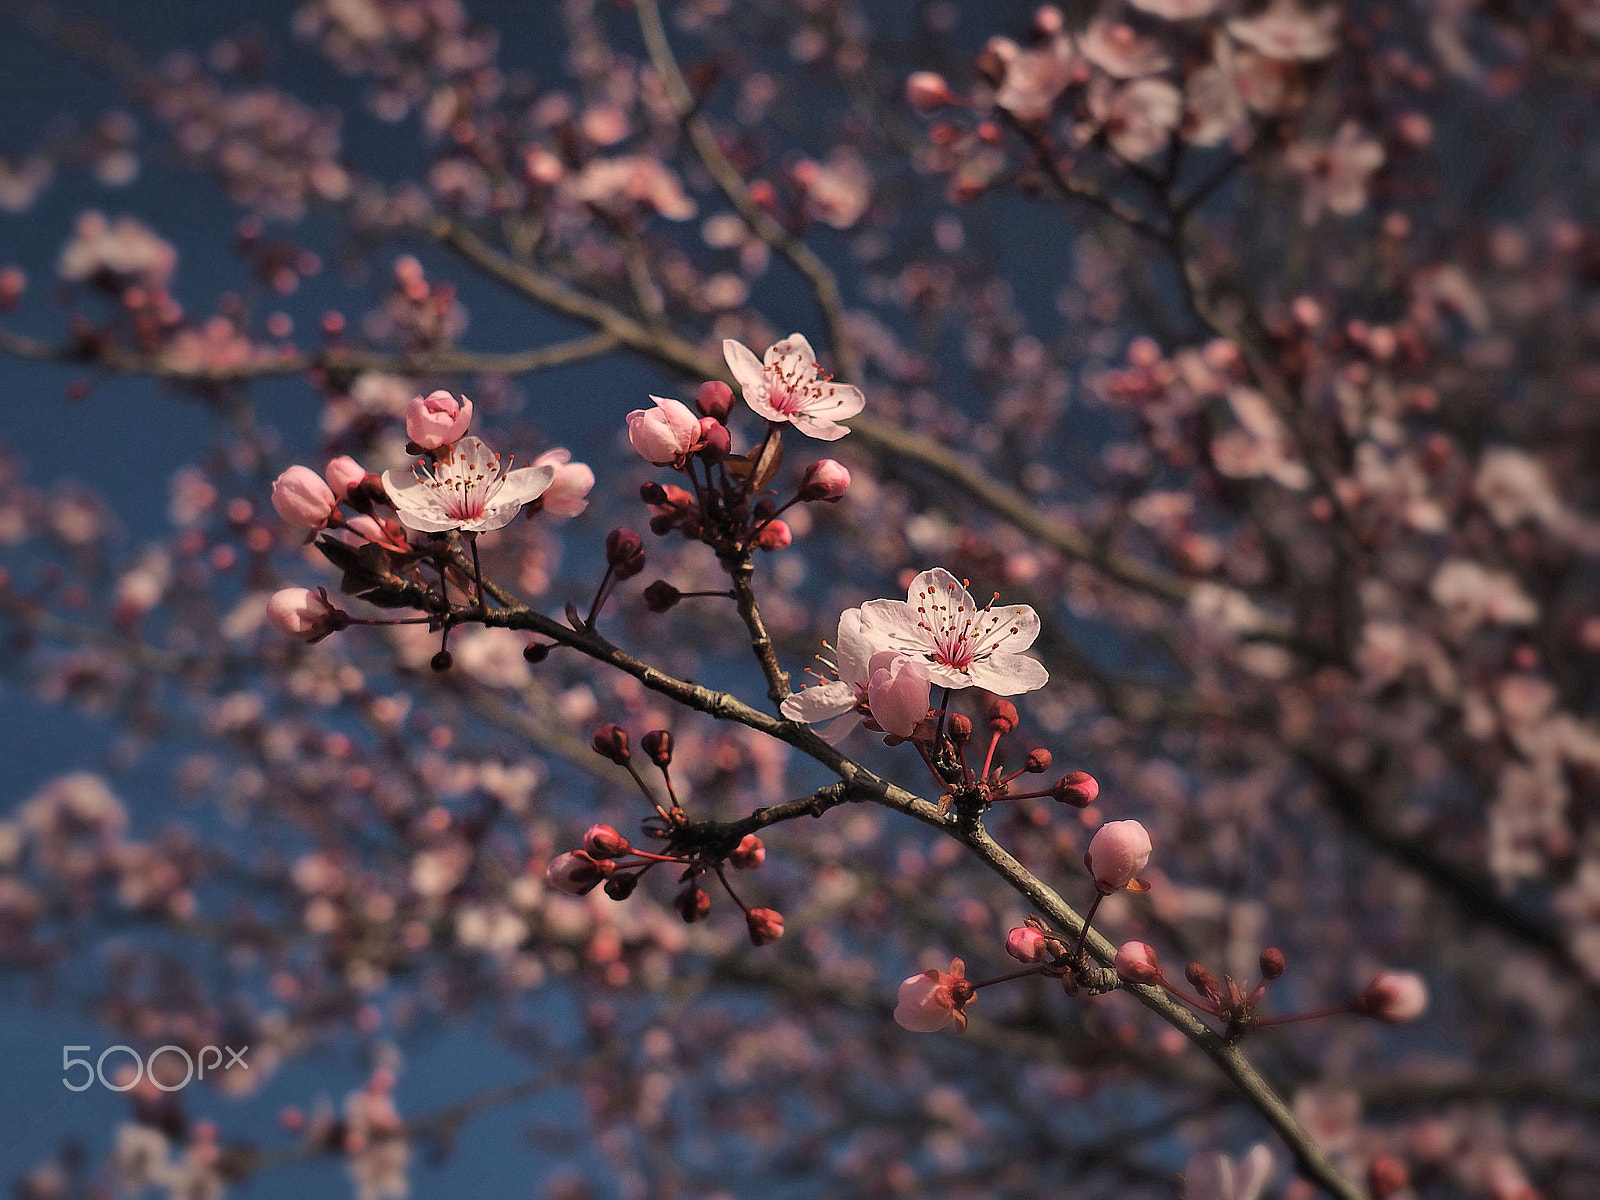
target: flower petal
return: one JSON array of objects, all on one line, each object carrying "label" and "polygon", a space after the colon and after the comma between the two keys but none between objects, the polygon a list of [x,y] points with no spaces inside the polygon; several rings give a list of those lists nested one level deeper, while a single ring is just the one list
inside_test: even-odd
[{"label": "flower petal", "polygon": [[726,339],[723,344],[725,359],[748,403],[752,392],[765,392],[764,369],[763,364],[748,347],[733,339]]},{"label": "flower petal", "polygon": [[1047,683],[1049,677],[1046,668],[1036,660],[1026,655],[997,653],[988,658],[973,663],[969,669],[971,683],[997,695],[1014,695],[1039,689]]},{"label": "flower petal", "polygon": [[860,608],[851,608],[841,613],[836,642],[836,666],[839,680],[852,685],[865,684],[869,677],[868,667],[874,648],[863,631]]},{"label": "flower petal", "polygon": [[855,706],[857,694],[855,686],[841,681],[832,681],[800,690],[784,699],[779,711],[788,719],[810,724],[840,716],[852,710]]},{"label": "flower petal", "polygon": [[796,331],[770,346],[765,355],[765,362],[768,366],[787,358],[795,358],[799,360],[804,371],[814,369],[818,363],[818,359],[807,338]]},{"label": "flower petal", "polygon": [[508,504],[513,504],[520,507],[539,497],[549,488],[555,477],[555,466],[546,464],[515,469],[507,473],[500,482],[500,487],[491,490],[490,505],[495,508]]}]

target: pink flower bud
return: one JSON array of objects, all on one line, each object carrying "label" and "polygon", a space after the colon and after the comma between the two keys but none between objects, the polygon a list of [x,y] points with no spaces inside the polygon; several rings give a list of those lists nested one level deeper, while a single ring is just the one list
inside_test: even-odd
[{"label": "pink flower bud", "polygon": [[950,974],[932,969],[908,978],[899,987],[893,1018],[902,1027],[914,1032],[936,1032],[954,1021],[964,1030],[966,1025],[965,1006],[975,993],[964,977],[964,966],[958,959],[952,961]]},{"label": "pink flower bud", "polygon": [[316,593],[304,588],[287,588],[277,592],[268,600],[267,615],[272,625],[286,635],[308,642],[314,642],[348,625],[349,621],[347,614],[333,606],[320,588]]},{"label": "pink flower bud", "polygon": [[847,493],[851,480],[850,473],[843,465],[832,459],[823,459],[809,465],[804,472],[798,494],[802,502],[837,502]]},{"label": "pink flower bud", "polygon": [[1421,978],[1415,974],[1402,972],[1383,972],[1372,981],[1357,1002],[1358,1010],[1376,1018],[1391,1023],[1404,1023],[1417,1019],[1426,1011],[1428,1000],[1426,986]]},{"label": "pink flower bud", "polygon": [[334,496],[340,501],[345,500],[351,491],[362,483],[368,473],[356,460],[349,456],[339,456],[329,462],[325,470],[325,479]]},{"label": "pink flower bud", "polygon": [[721,381],[708,381],[699,386],[696,396],[696,406],[703,415],[725,422],[733,407],[734,401],[733,392],[729,385]]},{"label": "pink flower bud", "polygon": [[1138,883],[1137,876],[1147,865],[1152,851],[1151,841],[1145,828],[1136,820],[1112,821],[1102,826],[1091,840],[1085,862],[1101,894],[1109,894]]},{"label": "pink flower bud", "polygon": [[1041,774],[1049,770],[1053,761],[1053,757],[1049,749],[1037,748],[1029,752],[1024,764],[1024,770],[1029,773],[1036,774]]},{"label": "pink flower bud", "polygon": [[536,468],[548,465],[555,469],[555,475],[550,485],[535,501],[539,510],[561,517],[573,517],[583,512],[588,506],[587,497],[596,482],[593,472],[585,463],[571,461],[570,451],[557,446],[547,451],[534,460],[532,466]]},{"label": "pink flower bud", "polygon": [[1059,780],[1052,786],[1051,794],[1056,801],[1069,804],[1075,807],[1082,808],[1093,802],[1099,794],[1099,783],[1085,771],[1073,771]]},{"label": "pink flower bud", "polygon": [[713,464],[722,462],[731,452],[731,437],[726,426],[713,417],[703,417],[700,423],[702,448],[700,454],[703,460]]},{"label": "pink flower bud", "polygon": [[906,97],[911,106],[920,113],[928,113],[951,102],[953,98],[947,83],[941,75],[927,71],[918,71],[909,76],[906,85]]},{"label": "pink flower bud", "polygon": [[271,498],[273,506],[284,521],[294,527],[307,530],[321,529],[326,523],[338,504],[335,495],[321,476],[307,466],[295,465],[284,471],[273,484]]},{"label": "pink flower bud", "polygon": [[1127,941],[1120,946],[1114,960],[1116,969],[1120,977],[1130,982],[1141,984],[1154,983],[1160,977],[1160,967],[1156,952],[1149,944],[1137,941]]},{"label": "pink flower bud", "polygon": [[641,739],[641,747],[645,753],[657,767],[665,769],[672,762],[673,740],[670,731],[661,729],[647,732]]},{"label": "pink flower bud", "polygon": [[785,548],[792,543],[792,532],[787,523],[781,520],[771,520],[755,538],[755,545],[761,549],[771,551]]},{"label": "pink flower bud", "polygon": [[875,723],[888,734],[904,738],[909,737],[928,709],[930,677],[925,668],[915,660],[896,651],[876,652],[869,661],[868,705]]},{"label": "pink flower bud", "polygon": [[1019,714],[1014,704],[1004,699],[998,698],[990,702],[986,712],[986,720],[992,732],[1008,734],[1014,730],[1019,722]]},{"label": "pink flower bud", "polygon": [[747,927],[752,944],[759,947],[769,945],[782,938],[784,931],[784,919],[781,913],[769,908],[754,908],[747,913]]},{"label": "pink flower bud", "polygon": [[594,859],[588,852],[580,850],[561,854],[549,863],[546,874],[549,884],[558,891],[573,895],[585,895],[606,879],[615,869],[611,861]]},{"label": "pink flower bud", "polygon": [[1037,929],[1031,926],[1020,926],[1010,929],[1006,943],[1006,952],[1012,957],[1023,963],[1037,963],[1043,961],[1047,954],[1047,942],[1045,936]]},{"label": "pink flower bud", "polygon": [[1259,964],[1263,980],[1272,981],[1278,979],[1285,973],[1287,964],[1283,952],[1275,947],[1268,947],[1262,951],[1259,957]]},{"label": "pink flower bud", "polygon": [[449,391],[437,390],[425,397],[417,396],[407,404],[405,419],[407,436],[414,445],[424,450],[432,450],[459,440],[467,432],[473,412],[472,402],[463,396],[459,401]]},{"label": "pink flower bud", "polygon": [[763,842],[754,834],[746,834],[729,855],[728,862],[737,869],[755,869],[763,863],[765,858],[765,850]]},{"label": "pink flower bud", "polygon": [[627,838],[610,825],[601,823],[591,826],[584,835],[583,849],[595,859],[612,859],[628,854],[632,848]]},{"label": "pink flower bud", "polygon": [[634,410],[626,416],[630,444],[644,458],[656,466],[681,466],[698,445],[701,437],[700,421],[688,407],[676,400],[651,396],[656,408],[652,410]]}]

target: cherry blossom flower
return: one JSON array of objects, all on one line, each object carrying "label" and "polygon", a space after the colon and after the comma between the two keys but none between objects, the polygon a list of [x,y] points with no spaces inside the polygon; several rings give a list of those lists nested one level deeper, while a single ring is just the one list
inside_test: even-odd
[{"label": "cherry blossom flower", "polygon": [[479,439],[471,435],[445,448],[430,466],[419,462],[413,465],[413,480],[400,482],[390,470],[382,475],[385,490],[403,525],[417,532],[435,533],[453,530],[476,533],[501,528],[512,520],[524,505],[542,495],[550,486],[556,471],[550,464],[502,472],[501,460]]},{"label": "cherry blossom flower", "polygon": [[1141,37],[1128,25],[1097,16],[1084,31],[1079,43],[1082,54],[1090,63],[1117,79],[1132,79],[1158,73],[1170,66],[1171,60],[1156,41]]},{"label": "cherry blossom flower", "polygon": [[1209,15],[1217,9],[1221,0],[1130,0],[1132,7],[1170,21],[1180,21],[1193,19]]},{"label": "cherry blossom flower", "polygon": [[1257,1144],[1236,1164],[1228,1156],[1215,1152],[1206,1152],[1194,1155],[1188,1162],[1184,1175],[1184,1200],[1258,1200],[1274,1167],[1272,1152],[1265,1144]]},{"label": "cherry blossom flower", "polygon": [[562,517],[573,517],[582,513],[588,506],[588,495],[595,483],[593,471],[585,463],[571,461],[571,452],[562,447],[555,447],[539,456],[532,464],[533,468],[551,467],[555,471],[550,487],[535,501],[538,510]]},{"label": "cherry blossom flower", "polygon": [[851,477],[848,469],[834,459],[823,459],[809,465],[804,472],[798,494],[803,502],[836,502],[844,497],[849,488]]},{"label": "cherry blossom flower", "polygon": [[287,524],[300,529],[313,530],[323,528],[339,503],[333,491],[319,474],[307,467],[296,464],[285,470],[274,482],[271,495],[272,504],[279,515]]},{"label": "cherry blossom flower", "polygon": [[866,212],[871,203],[873,178],[859,152],[840,146],[830,154],[826,163],[820,164],[808,159],[800,161],[793,169],[794,180],[804,192],[804,203],[807,214],[837,230],[846,230],[855,225]]},{"label": "cherry blossom flower", "polygon": [[1016,926],[1009,931],[1006,943],[1006,952],[1013,958],[1025,963],[1037,963],[1043,961],[1046,956],[1048,947],[1045,937],[1039,930],[1031,926]]},{"label": "cherry blossom flower", "polygon": [[838,422],[859,414],[866,403],[858,387],[834,383],[821,370],[809,341],[797,332],[771,345],[759,361],[751,350],[733,338],[724,341],[725,358],[750,408],[768,420],[777,423],[792,423],[802,434],[829,442],[843,437],[850,431]]},{"label": "cherry blossom flower", "polygon": [[925,663],[932,682],[951,688],[980,687],[1001,696],[1037,690],[1048,681],[1048,673],[1038,661],[1021,653],[1033,643],[1041,627],[1035,611],[1029,606],[977,607],[963,583],[941,567],[921,573],[910,582],[907,601],[875,600],[861,606],[861,632],[875,649],[893,649]]},{"label": "cherry blossom flower", "polygon": [[1124,820],[1103,824],[1091,840],[1085,859],[1086,866],[1094,877],[1097,889],[1107,895],[1125,888],[1136,891],[1148,890],[1138,876],[1148,863],[1152,850],[1151,840],[1145,828],[1138,821]]},{"label": "cherry blossom flower", "polygon": [[677,175],[654,157],[641,153],[592,160],[570,181],[571,193],[575,200],[609,211],[636,206],[648,207],[669,220],[681,221],[693,218],[697,210],[695,202],[685,191]]},{"label": "cherry blossom flower", "polygon": [[989,42],[989,51],[1004,65],[1004,76],[995,97],[995,104],[1021,122],[1037,122],[1049,118],[1057,99],[1072,81],[1078,59],[1067,37],[1056,35],[1044,47],[1024,50],[1009,39],[996,37]]},{"label": "cherry blossom flower", "polygon": [[1166,80],[1146,78],[1121,86],[1102,76],[1091,82],[1087,96],[1091,123],[1080,131],[1080,137],[1103,130],[1112,149],[1125,160],[1137,161],[1147,158],[1163,149],[1182,119],[1182,95]]},{"label": "cherry blossom flower", "polygon": [[407,405],[405,417],[407,436],[412,443],[424,450],[434,450],[444,445],[458,441],[466,432],[472,418],[473,408],[471,401],[463,396],[459,402],[450,392],[439,389],[425,397],[417,396]]},{"label": "cherry blossom flower", "polygon": [[1367,204],[1367,189],[1370,178],[1384,162],[1384,150],[1376,140],[1366,137],[1355,121],[1345,121],[1331,142],[1317,143],[1302,141],[1290,145],[1284,158],[1288,166],[1303,178],[1302,217],[1307,225],[1315,224],[1325,209],[1341,216],[1350,216],[1360,211]]},{"label": "cherry blossom flower", "polygon": [[1153,982],[1160,976],[1159,960],[1153,948],[1147,943],[1136,941],[1127,941],[1120,946],[1115,956],[1114,964],[1119,976],[1130,982],[1145,984]]},{"label": "cherry blossom flower", "polygon": [[634,410],[627,414],[628,437],[632,446],[646,461],[658,466],[682,466],[690,454],[700,445],[702,438],[700,419],[683,403],[674,399],[650,396],[657,408]]},{"label": "cherry blossom flower", "polygon": [[780,710],[787,719],[809,724],[839,718],[818,732],[829,744],[836,744],[859,724],[863,716],[864,698],[871,675],[869,668],[874,649],[862,632],[860,608],[850,608],[841,613],[834,651],[836,661],[828,664],[836,678],[795,692],[783,700]]},{"label": "cherry blossom flower", "polygon": [[1267,9],[1252,17],[1234,17],[1227,22],[1228,33],[1238,41],[1268,57],[1280,60],[1316,61],[1333,53],[1338,44],[1336,33],[1340,17],[1338,6],[1330,4],[1313,12],[1304,11],[1297,0],[1273,0]]},{"label": "cherry blossom flower", "polygon": [[900,1025],[911,1032],[937,1032],[954,1021],[963,1032],[967,1023],[965,1008],[974,994],[972,987],[966,982],[964,965],[961,959],[952,959],[949,973],[931,969],[905,979],[900,986],[893,1018]]},{"label": "cherry blossom flower", "polygon": [[315,591],[303,588],[287,588],[275,592],[268,602],[266,611],[269,621],[282,633],[303,641],[315,642],[348,624],[347,615],[330,603],[322,588]]},{"label": "cherry blossom flower", "polygon": [[367,472],[355,459],[349,456],[339,456],[330,461],[325,468],[324,476],[328,486],[337,499],[343,501],[355,487],[359,486],[365,479]]}]

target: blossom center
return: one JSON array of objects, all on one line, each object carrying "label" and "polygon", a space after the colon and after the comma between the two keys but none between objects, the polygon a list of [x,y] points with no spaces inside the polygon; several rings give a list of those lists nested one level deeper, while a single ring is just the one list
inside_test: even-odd
[{"label": "blossom center", "polygon": [[975,664],[988,659],[1006,639],[1020,632],[1020,627],[1012,621],[1022,610],[1018,608],[1010,612],[993,610],[993,600],[981,610],[971,607],[969,600],[952,586],[943,595],[932,588],[919,594],[918,625],[928,636],[932,649],[925,656],[928,660],[957,671],[966,672]]}]

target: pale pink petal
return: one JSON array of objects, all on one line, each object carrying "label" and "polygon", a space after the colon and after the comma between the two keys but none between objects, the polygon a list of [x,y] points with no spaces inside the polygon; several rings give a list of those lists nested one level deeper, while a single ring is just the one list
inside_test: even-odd
[{"label": "pale pink petal", "polygon": [[1036,690],[1045,686],[1049,678],[1046,668],[1036,660],[1025,655],[996,653],[985,659],[973,663],[968,672],[971,684],[1001,696],[1015,695]]},{"label": "pale pink petal", "polygon": [[790,720],[811,724],[837,717],[849,712],[854,708],[858,692],[854,685],[840,681],[832,681],[798,691],[785,698],[780,707],[782,714]]}]

